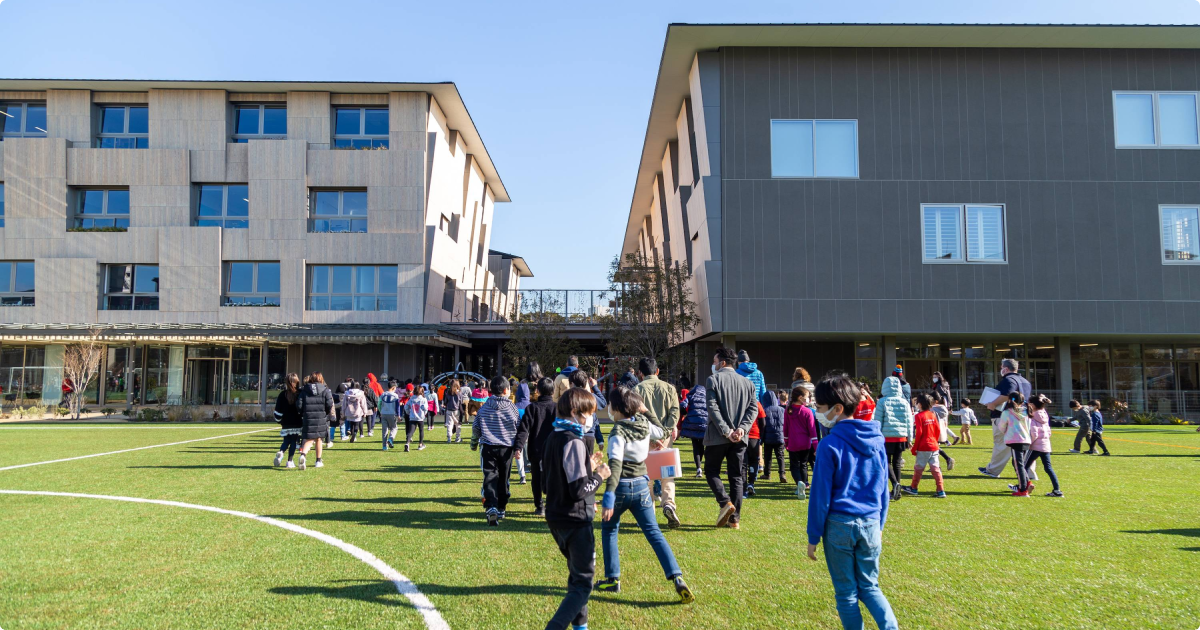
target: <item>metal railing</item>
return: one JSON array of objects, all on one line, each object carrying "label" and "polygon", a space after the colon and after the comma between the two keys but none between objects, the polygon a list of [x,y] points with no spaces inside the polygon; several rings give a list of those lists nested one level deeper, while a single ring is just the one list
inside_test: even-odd
[{"label": "metal railing", "polygon": [[449,292],[443,296],[442,323],[510,323],[516,318],[567,325],[595,325],[606,315],[614,314],[618,308],[617,292],[610,290],[576,290],[554,289],[505,290],[498,289],[456,289],[451,299]]}]

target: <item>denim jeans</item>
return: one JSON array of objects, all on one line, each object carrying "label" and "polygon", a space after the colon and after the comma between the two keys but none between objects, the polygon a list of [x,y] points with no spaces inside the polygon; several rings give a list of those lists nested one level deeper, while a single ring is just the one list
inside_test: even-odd
[{"label": "denim jeans", "polygon": [[612,518],[602,523],[602,546],[606,579],[620,577],[620,565],[618,545],[618,531],[622,514],[626,511],[631,512],[657,557],[665,575],[669,579],[682,574],[670,547],[662,533],[656,519],[655,505],[645,476],[629,480],[622,480],[616,487],[614,511]]},{"label": "denim jeans", "polygon": [[864,624],[859,605],[860,601],[866,606],[880,630],[898,630],[898,623],[889,603],[878,586],[879,562],[882,549],[880,521],[837,513],[830,513],[827,518],[824,533],[824,553],[835,592],[836,607],[844,629],[849,630],[863,630]]}]

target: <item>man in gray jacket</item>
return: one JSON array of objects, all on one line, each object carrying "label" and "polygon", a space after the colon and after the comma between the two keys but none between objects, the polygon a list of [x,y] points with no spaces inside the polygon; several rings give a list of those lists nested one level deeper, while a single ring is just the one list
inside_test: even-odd
[{"label": "man in gray jacket", "polygon": [[[708,412],[708,422],[704,439],[705,454],[704,473],[720,507],[716,527],[728,526],[735,529],[739,528],[740,510],[744,488],[743,466],[746,453],[748,431],[757,417],[758,407],[753,383],[735,371],[736,353],[722,346],[713,357],[713,374],[706,381],[706,404]],[[720,477],[720,467],[723,460],[726,464],[732,497],[726,491]]]}]

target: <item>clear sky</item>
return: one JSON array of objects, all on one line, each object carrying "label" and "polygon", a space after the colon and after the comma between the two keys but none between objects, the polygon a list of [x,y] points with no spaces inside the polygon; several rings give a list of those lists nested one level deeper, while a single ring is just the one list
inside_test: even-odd
[{"label": "clear sky", "polygon": [[604,288],[607,264],[620,249],[667,23],[676,22],[919,22],[1200,24],[1199,0],[870,0],[763,2],[740,0],[611,0],[601,3],[492,1],[414,2],[349,0],[0,0],[0,78],[33,78],[429,81],[455,81],[514,202],[497,206],[492,248],[524,256],[536,275],[522,286],[577,289]]}]

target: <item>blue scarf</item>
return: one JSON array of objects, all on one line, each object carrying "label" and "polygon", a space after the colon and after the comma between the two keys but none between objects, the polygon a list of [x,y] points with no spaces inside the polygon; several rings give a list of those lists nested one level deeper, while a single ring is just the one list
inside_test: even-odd
[{"label": "blue scarf", "polygon": [[569,431],[582,438],[585,432],[584,426],[569,419],[564,419],[558,418],[553,422],[553,426],[556,430],[565,431]]}]

